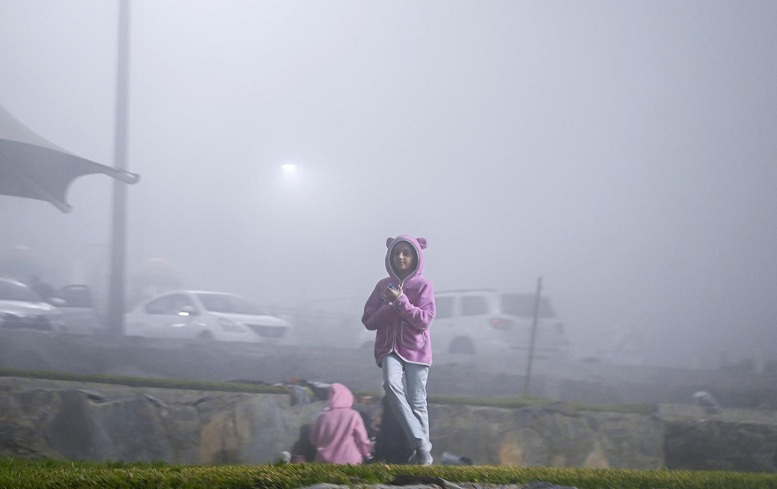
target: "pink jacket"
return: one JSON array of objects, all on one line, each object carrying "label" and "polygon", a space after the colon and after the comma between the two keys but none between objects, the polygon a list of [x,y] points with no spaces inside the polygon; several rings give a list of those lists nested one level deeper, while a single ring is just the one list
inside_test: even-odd
[{"label": "pink jacket", "polygon": [[371,443],[368,437],[365,425],[360,414],[352,408],[353,404],[353,395],[347,387],[338,383],[333,383],[330,388],[329,400],[327,406],[318,416],[310,436],[310,442],[317,448],[316,461],[338,464],[361,464],[364,459],[369,457],[371,452]]},{"label": "pink jacket", "polygon": [[[405,361],[426,365],[432,365],[432,349],[429,329],[436,312],[433,287],[430,281],[422,275],[424,264],[424,258],[422,250],[426,248],[426,239],[404,235],[400,235],[395,238],[388,238],[385,263],[389,276],[379,281],[365,304],[362,321],[367,330],[376,330],[375,347],[374,351],[376,363],[380,366],[383,357],[393,352]],[[401,282],[390,264],[391,249],[401,240],[410,243],[415,249],[418,259],[416,269]],[[399,285],[404,292],[392,303],[383,303],[381,296],[389,284]]]}]

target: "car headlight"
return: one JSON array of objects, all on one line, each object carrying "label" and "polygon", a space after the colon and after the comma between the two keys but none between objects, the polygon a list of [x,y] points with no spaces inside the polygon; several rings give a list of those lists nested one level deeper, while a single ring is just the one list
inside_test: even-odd
[{"label": "car headlight", "polygon": [[219,327],[225,332],[232,333],[245,333],[246,329],[237,323],[233,321],[226,318],[219,318],[218,323]]}]

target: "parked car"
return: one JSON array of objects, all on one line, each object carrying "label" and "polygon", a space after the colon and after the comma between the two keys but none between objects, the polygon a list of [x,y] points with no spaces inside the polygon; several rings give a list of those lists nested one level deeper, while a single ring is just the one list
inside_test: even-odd
[{"label": "parked car", "polygon": [[259,306],[236,294],[221,292],[189,290],[179,290],[165,293],[150,299],[138,305],[125,315],[125,336],[155,337],[260,343],[293,344],[292,324],[285,320],[265,313]]},{"label": "parked car", "polygon": [[58,308],[42,299],[29,287],[23,283],[12,279],[0,278],[0,327],[7,329],[15,329],[22,328],[48,331],[59,329],[62,325],[62,313]]},{"label": "parked car", "polygon": [[[463,354],[488,354],[521,350],[526,352],[530,349],[535,297],[533,293],[504,293],[489,289],[470,289],[472,290],[435,291],[436,316],[432,324],[431,336],[433,351]],[[564,326],[559,320],[548,298],[541,295],[534,345],[534,355],[540,357],[553,355],[565,357],[568,353],[568,343]],[[370,331],[361,334],[362,346],[369,347],[373,345],[375,333]]]},{"label": "parked car", "polygon": [[88,285],[78,284],[64,286],[57,290],[48,302],[57,307],[61,314],[61,319],[58,331],[77,334],[106,334],[106,329],[95,310],[91,290]]}]

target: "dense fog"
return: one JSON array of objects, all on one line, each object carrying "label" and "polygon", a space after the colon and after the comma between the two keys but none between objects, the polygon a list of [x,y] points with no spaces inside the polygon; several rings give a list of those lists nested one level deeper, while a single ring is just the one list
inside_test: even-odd
[{"label": "dense fog", "polygon": [[[643,335],[646,364],[693,367],[721,361],[775,360],[771,346],[777,342],[777,94],[777,1],[602,2],[442,1],[408,2],[192,1],[149,0],[131,2],[128,169],[141,175],[141,182],[128,188],[128,275],[159,262],[186,287],[240,293],[264,305],[295,305],[318,299],[367,296],[384,271],[385,238],[402,233],[427,237],[426,272],[438,290],[487,287],[507,291],[533,292],[539,278],[567,328],[576,358],[592,355],[627,330]],[[41,136],[77,155],[113,166],[117,51],[118,1],[3,0],[0,11],[0,105]],[[100,174],[76,179],[67,197],[74,210],[67,215],[45,202],[0,195],[0,250],[27,247],[46,279],[58,285],[87,281],[104,297],[109,258],[113,180]],[[284,164],[295,164],[297,173],[283,172]]]}]

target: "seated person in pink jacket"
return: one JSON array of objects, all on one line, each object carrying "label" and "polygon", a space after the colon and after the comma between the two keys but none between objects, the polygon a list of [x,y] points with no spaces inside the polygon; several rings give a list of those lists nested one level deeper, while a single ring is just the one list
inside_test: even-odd
[{"label": "seated person in pink jacket", "polygon": [[317,449],[315,461],[339,464],[360,464],[366,459],[371,458],[371,443],[368,437],[366,428],[360,413],[353,408],[353,395],[347,387],[338,383],[333,383],[330,388],[329,400],[326,407],[318,416],[310,436],[310,441]]}]

